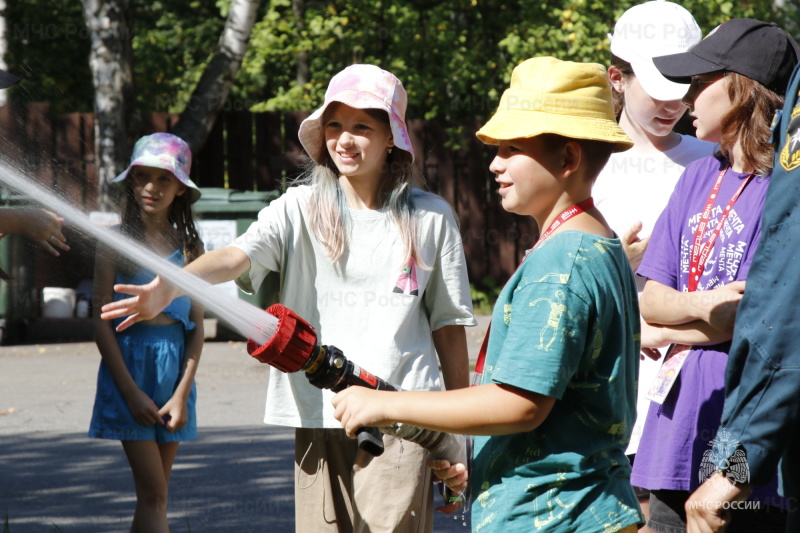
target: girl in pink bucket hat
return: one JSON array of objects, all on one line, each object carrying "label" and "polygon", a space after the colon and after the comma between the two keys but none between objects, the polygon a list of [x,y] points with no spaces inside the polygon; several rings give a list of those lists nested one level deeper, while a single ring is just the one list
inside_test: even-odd
[{"label": "girl in pink bucket hat", "polygon": [[[280,301],[315,327],[323,344],[338,346],[353,363],[408,391],[467,387],[469,370],[464,327],[475,325],[460,234],[452,209],[441,197],[412,187],[414,155],[404,118],[408,98],[401,82],[392,74],[373,65],[350,65],[331,79],[323,105],[301,124],[298,136],[313,162],[303,181],[260,212],[258,219],[232,246],[210,252],[186,268],[214,284],[236,278],[242,287],[257,290],[269,271],[281,274]],[[302,532],[379,531],[431,531],[433,507],[432,472],[426,465],[427,451],[415,444],[384,435],[385,452],[378,457],[370,457],[348,438],[333,414],[332,392],[313,387],[302,373],[270,372],[265,423],[296,427],[295,458],[296,531]],[[139,312],[122,323],[122,328],[156,312],[160,306],[180,292],[160,281],[134,290],[140,297],[104,307],[104,317],[113,318]]]}]

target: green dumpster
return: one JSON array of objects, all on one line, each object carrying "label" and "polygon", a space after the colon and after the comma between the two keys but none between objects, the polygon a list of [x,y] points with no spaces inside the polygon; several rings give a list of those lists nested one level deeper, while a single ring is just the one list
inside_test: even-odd
[{"label": "green dumpster", "polygon": [[[277,191],[243,191],[221,188],[201,188],[202,196],[192,207],[196,216],[197,224],[207,252],[227,246],[238,236],[244,233],[256,219],[259,212],[281,194]],[[237,289],[232,281],[226,284],[230,292],[258,307],[264,309],[276,301],[279,288],[279,277],[275,274],[269,274],[256,294],[249,295]]]}]

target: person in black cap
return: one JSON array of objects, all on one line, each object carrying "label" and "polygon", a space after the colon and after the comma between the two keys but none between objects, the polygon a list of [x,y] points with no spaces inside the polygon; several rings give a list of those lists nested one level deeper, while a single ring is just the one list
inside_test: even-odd
[{"label": "person in black cap", "polygon": [[[742,435],[731,435],[721,426],[727,364],[736,313],[746,285],[750,287],[749,271],[762,230],[761,216],[773,166],[770,124],[775,111],[783,105],[783,92],[798,58],[798,45],[776,25],[750,19],[735,19],[722,24],[687,52],[654,58],[654,64],[668,80],[692,84],[683,101],[690,108],[698,138],[718,143],[718,153],[688,165],[656,227],[638,273],[648,279],[641,300],[642,315],[649,325],[642,328],[642,346],[679,345],[668,365],[678,375],[671,381],[655,382],[649,389],[653,398],[631,478],[634,484],[651,490],[649,529],[661,533],[687,532],[686,503],[692,491],[705,480],[721,481],[714,471],[727,461],[725,484],[739,484],[747,478],[747,465],[742,457],[728,454]],[[736,506],[730,532],[784,532],[787,501],[777,495],[776,468],[761,473],[762,485],[774,484],[754,490],[749,503]]]},{"label": "person in black cap", "polygon": [[[797,349],[798,336],[795,315],[791,311],[800,290],[800,278],[793,274],[798,260],[798,236],[800,157],[800,67],[795,67],[794,75],[788,85],[791,61],[775,62],[758,47],[747,55],[752,62],[765,64],[771,74],[764,80],[786,94],[786,103],[773,122],[775,155],[762,218],[762,237],[750,269],[747,288],[739,306],[726,374],[725,405],[721,424],[738,446],[729,448],[716,461],[717,472],[695,491],[687,502],[687,528],[690,533],[719,531],[736,524],[736,517],[729,514],[755,486],[767,483],[779,463],[783,484],[783,493],[789,503],[786,532],[800,532],[798,505],[800,494],[800,464],[797,453],[800,448],[800,353]],[[729,468],[736,456],[744,456],[750,475],[747,483],[730,483]],[[790,49],[779,35],[772,46],[791,59]],[[759,27],[765,35],[775,30]]]},{"label": "person in black cap", "polygon": [[778,94],[783,95],[800,52],[798,44],[774,23],[767,23],[752,19],[733,19],[718,26],[707,37],[688,52],[662,56],[654,59],[655,65],[666,78],[678,83],[688,83],[703,75],[727,72],[734,72],[758,82],[766,88]]},{"label": "person in black cap", "polygon": [[[11,208],[0,208],[0,238],[5,235],[13,233],[20,233],[37,243],[52,254],[58,256],[60,250],[70,250],[62,230],[64,219],[44,210],[36,208],[19,209]],[[0,69],[0,89],[5,89],[20,81],[20,77]]]}]

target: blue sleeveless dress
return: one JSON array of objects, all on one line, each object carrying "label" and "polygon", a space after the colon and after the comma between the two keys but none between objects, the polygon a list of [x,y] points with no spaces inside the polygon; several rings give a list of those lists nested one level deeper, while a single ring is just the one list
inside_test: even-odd
[{"label": "blue sleeveless dress", "polygon": [[[181,377],[185,351],[185,333],[196,326],[189,318],[191,300],[187,295],[174,299],[163,312],[178,322],[168,325],[150,325],[137,323],[124,331],[115,334],[125,363],[138,387],[150,397],[160,409],[171,397]],[[187,406],[189,416],[186,425],[180,430],[170,433],[163,424],[142,426],[133,417],[122,394],[104,362],[101,361],[98,377],[96,396],[88,437],[118,440],[154,440],[159,443],[184,441],[196,438],[196,387],[193,383]],[[152,280],[156,274],[146,269],[140,269],[130,273],[117,272],[115,283],[142,285]],[[178,249],[166,259],[180,267],[184,263],[182,250]],[[115,301],[131,297],[121,293],[115,293]],[[115,327],[124,319],[117,319],[113,322]]]}]

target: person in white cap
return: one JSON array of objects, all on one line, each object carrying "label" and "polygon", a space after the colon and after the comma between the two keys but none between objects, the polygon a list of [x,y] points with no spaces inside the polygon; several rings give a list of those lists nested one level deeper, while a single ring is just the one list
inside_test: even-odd
[{"label": "person in white cap", "polygon": [[[68,251],[70,248],[62,231],[62,226],[64,219],[48,211],[37,208],[18,209],[14,208],[0,208],[0,238],[8,234],[18,233],[24,235],[55,256],[60,256],[60,251]],[[5,89],[19,82],[21,78],[0,68],[0,89]],[[0,269],[0,278],[4,273]]]},{"label": "person in white cap", "polygon": [[[680,101],[690,86],[666,80],[654,65],[653,57],[687,51],[701,40],[701,31],[691,14],[678,4],[661,0],[656,0],[630,7],[616,22],[613,34],[609,35],[612,56],[608,72],[619,125],[635,143],[629,151],[614,153],[596,181],[593,191],[596,203],[612,228],[621,238],[633,270],[637,269],[649,241],[649,236],[659,215],[666,205],[675,185],[687,164],[713,153],[715,144],[674,132],[673,128],[688,108]],[[645,396],[646,390],[658,372],[659,362],[644,356],[640,358],[637,404],[637,418],[626,453],[634,461],[650,402]],[[649,490],[635,488],[643,511],[648,514]],[[646,281],[637,275],[637,283],[640,295]]]}]

